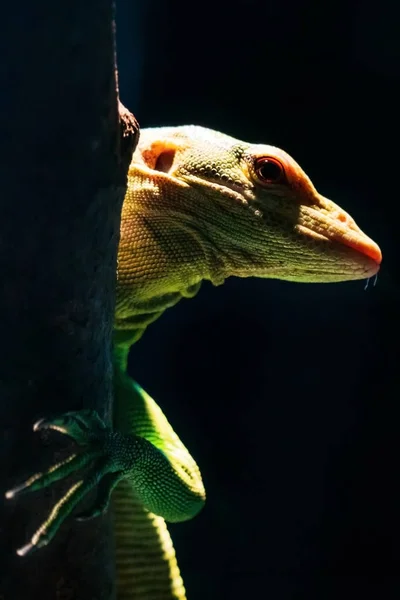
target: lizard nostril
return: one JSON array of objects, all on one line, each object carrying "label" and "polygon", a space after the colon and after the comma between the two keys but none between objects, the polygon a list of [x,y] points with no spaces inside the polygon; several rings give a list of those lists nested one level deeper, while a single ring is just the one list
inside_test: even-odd
[{"label": "lizard nostril", "polygon": [[346,223],[347,221],[347,215],[344,213],[339,213],[337,217],[339,221],[343,222],[341,223]]}]

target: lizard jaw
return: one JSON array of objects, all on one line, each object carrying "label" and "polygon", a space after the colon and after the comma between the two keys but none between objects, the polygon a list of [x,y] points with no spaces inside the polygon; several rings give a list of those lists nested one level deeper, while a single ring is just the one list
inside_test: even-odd
[{"label": "lizard jaw", "polygon": [[317,240],[330,241],[338,243],[354,250],[362,261],[365,269],[365,278],[371,277],[377,274],[380,268],[382,257],[380,249],[371,239],[364,235],[353,233],[347,236],[337,235],[331,235],[327,236],[310,229],[302,225],[299,225],[295,227],[299,232],[310,238],[313,238]]},{"label": "lizard jaw", "polygon": [[357,253],[365,265],[368,272],[365,277],[370,277],[376,274],[379,270],[382,259],[382,254],[379,246],[360,229],[352,218],[348,214],[333,203],[325,198],[321,198],[323,204],[318,209],[308,206],[303,206],[300,212],[300,219],[296,226],[296,230],[310,238],[334,242],[350,248]]}]

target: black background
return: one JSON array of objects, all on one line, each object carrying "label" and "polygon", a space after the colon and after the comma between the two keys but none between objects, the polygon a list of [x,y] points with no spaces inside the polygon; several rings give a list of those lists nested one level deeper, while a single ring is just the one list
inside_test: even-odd
[{"label": "black background", "polygon": [[368,591],[376,598],[400,597],[400,582],[398,351],[399,330],[398,235],[400,218],[398,128],[400,76],[399,18],[396,2],[292,1],[193,2],[117,2],[117,37],[121,100],[135,113],[142,127],[193,123],[211,127],[247,141],[268,143],[284,148],[301,164],[321,193],[339,203],[381,247],[384,259],[377,285],[364,291],[364,282],[323,285],[305,285],[268,280],[232,279],[217,289],[206,283],[197,297],[168,311],[132,350],[132,374],[159,403],[200,466],[209,497],[204,511],[193,521],[171,527],[180,565],[190,600],[255,598],[288,599],[363,598]]}]

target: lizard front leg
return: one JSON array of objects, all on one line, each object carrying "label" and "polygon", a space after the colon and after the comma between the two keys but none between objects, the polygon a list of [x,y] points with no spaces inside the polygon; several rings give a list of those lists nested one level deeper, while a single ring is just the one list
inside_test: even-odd
[{"label": "lizard front leg", "polygon": [[78,443],[82,451],[69,457],[61,463],[54,465],[44,472],[35,474],[6,493],[6,497],[10,499],[20,494],[45,488],[53,483],[87,467],[87,473],[78,480],[55,505],[47,518],[33,535],[29,543],[18,550],[19,555],[24,555],[49,543],[67,517],[87,493],[98,485],[96,502],[92,510],[82,514],[79,518],[89,518],[99,515],[107,509],[112,491],[123,478],[130,482],[136,500],[147,510],[172,522],[187,520],[197,514],[204,504],[205,494],[199,470],[195,462],[170,425],[161,410],[150,396],[124,372],[115,366],[116,430],[108,429],[95,411],[87,410],[67,413],[51,420],[43,419],[35,423],[34,430],[53,429],[71,437]]}]

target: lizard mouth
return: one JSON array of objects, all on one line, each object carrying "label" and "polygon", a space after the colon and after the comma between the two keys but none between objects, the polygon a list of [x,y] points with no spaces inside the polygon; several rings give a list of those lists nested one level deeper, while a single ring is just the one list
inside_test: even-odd
[{"label": "lizard mouth", "polygon": [[[341,235],[326,235],[322,234],[302,225],[297,225],[296,228],[299,232],[310,238],[327,242],[334,242],[342,246],[345,246],[355,251],[360,258],[369,265],[368,271],[370,277],[379,271],[382,259],[382,255],[379,246],[366,236],[357,234],[353,232],[348,236],[345,237]],[[370,259],[366,261],[365,259]]]},{"label": "lizard mouth", "polygon": [[370,277],[376,274],[379,270],[382,259],[382,254],[379,246],[360,229],[347,213],[341,213],[345,216],[341,219],[325,214],[323,219],[321,219],[321,214],[310,207],[306,207],[304,213],[300,221],[295,227],[298,232],[318,241],[331,242],[351,249],[354,257],[358,262],[362,262],[367,271],[366,276]]}]

